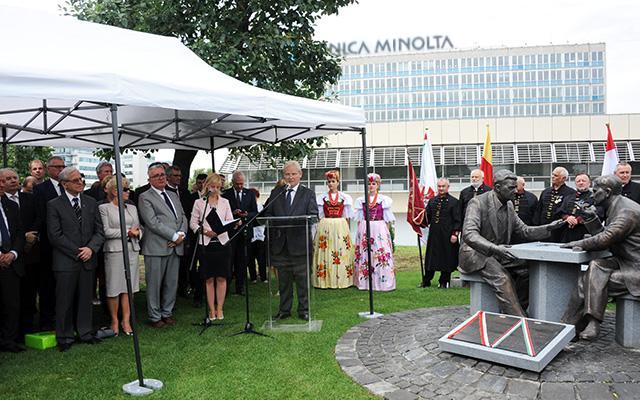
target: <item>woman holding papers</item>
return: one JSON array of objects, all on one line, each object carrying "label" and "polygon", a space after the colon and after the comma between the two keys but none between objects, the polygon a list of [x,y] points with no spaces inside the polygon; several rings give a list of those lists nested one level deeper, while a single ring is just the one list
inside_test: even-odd
[{"label": "woman holding papers", "polygon": [[318,206],[320,222],[318,224],[314,241],[312,281],[314,288],[345,288],[353,286],[353,272],[354,250],[351,238],[348,219],[352,218],[353,208],[353,199],[348,195],[338,191],[338,187],[340,179],[339,170],[329,170],[325,174],[329,191],[316,196],[316,202]]},{"label": "woman holding papers", "polygon": [[[194,204],[191,216],[190,227],[198,236],[200,272],[201,277],[205,282],[209,314],[208,321],[219,319],[224,319],[223,307],[226,293],[227,280],[231,277],[231,247],[223,245],[229,241],[229,233],[220,228],[227,222],[233,220],[231,208],[228,201],[220,196],[220,191],[222,184],[220,176],[214,173],[209,175],[204,184],[204,191],[207,195],[204,199],[198,198]],[[216,215],[211,215],[212,210]],[[211,227],[214,220],[214,228]]]},{"label": "woman holding papers", "polygon": [[367,175],[368,187],[368,195],[366,200],[362,197],[358,198],[355,203],[356,212],[354,219],[359,220],[355,244],[355,267],[354,280],[359,289],[365,290],[369,288],[369,276],[366,231],[365,210],[368,206],[370,225],[372,272],[372,290],[383,291],[395,290],[396,286],[395,267],[393,257],[393,248],[389,226],[396,219],[391,211],[392,199],[379,193],[381,180],[380,175],[371,172]]}]

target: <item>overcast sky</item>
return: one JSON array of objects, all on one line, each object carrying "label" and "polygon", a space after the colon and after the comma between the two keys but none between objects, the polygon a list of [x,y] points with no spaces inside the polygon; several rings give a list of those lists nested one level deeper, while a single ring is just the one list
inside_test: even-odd
[{"label": "overcast sky", "polygon": [[[339,15],[323,18],[317,25],[317,37],[332,43],[359,40],[370,41],[418,36],[448,35],[455,47],[460,49],[514,46],[597,42],[606,42],[607,113],[640,113],[640,74],[636,71],[640,65],[640,1],[624,0],[595,1],[591,0],[540,0],[533,2],[487,0],[441,1],[413,0],[362,0],[357,4],[342,9]],[[10,4],[31,7],[56,13],[58,0],[0,0],[0,4]],[[210,158],[202,154],[194,165],[206,165]],[[171,159],[171,153],[162,152],[161,158]]]}]

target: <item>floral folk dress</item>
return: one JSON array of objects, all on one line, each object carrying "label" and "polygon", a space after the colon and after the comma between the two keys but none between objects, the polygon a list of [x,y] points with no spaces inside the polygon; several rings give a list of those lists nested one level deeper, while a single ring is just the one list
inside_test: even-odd
[{"label": "floral folk dress", "polygon": [[354,248],[347,219],[352,217],[352,198],[346,194],[339,192],[334,195],[327,193],[317,196],[320,221],[317,226],[314,244],[312,279],[313,286],[317,288],[346,288],[353,285],[353,272]]},{"label": "floral folk dress", "polygon": [[371,257],[373,266],[372,271],[372,282],[373,290],[380,291],[390,291],[396,288],[395,268],[392,251],[392,239],[387,224],[396,220],[391,210],[392,200],[388,196],[378,195],[372,202],[372,204],[368,205],[362,197],[357,199],[355,205],[357,212],[354,218],[359,221],[355,244],[355,260],[354,283],[360,289],[365,290],[369,289],[369,276],[366,231],[366,223],[364,215],[364,208],[369,206]]}]

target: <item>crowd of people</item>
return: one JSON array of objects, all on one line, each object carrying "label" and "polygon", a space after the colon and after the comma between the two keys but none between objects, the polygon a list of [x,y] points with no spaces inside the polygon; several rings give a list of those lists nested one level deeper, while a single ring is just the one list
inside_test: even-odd
[{"label": "crowd of people", "polygon": [[[133,293],[140,291],[139,255],[144,257],[148,323],[158,329],[177,324],[173,313],[177,296],[190,297],[197,308],[206,302],[209,322],[224,319],[224,300],[229,293],[244,295],[248,270],[251,282],[267,281],[267,251],[264,240],[269,235],[270,264],[276,268],[280,304],[276,319],[291,318],[294,284],[297,288],[298,318],[309,321],[308,276],[313,287],[338,289],[352,287],[384,291],[395,290],[396,278],[391,231],[394,220],[391,198],[380,193],[381,177],[376,173],[367,174],[368,194],[355,200],[340,190],[340,171],[332,170],[325,172],[327,190],[318,194],[301,184],[302,169],[295,160],[285,163],[280,180],[262,205],[259,191],[245,187],[245,175],[240,171],[234,172],[227,190],[223,174],[198,174],[194,185],[187,191],[180,168],[163,163],[152,163],[148,168],[148,183],[133,191],[125,177],[116,177],[110,162],[100,162],[96,168],[98,180],[85,191],[84,177],[76,167],[66,166],[63,157],[53,156],[45,162],[34,160],[29,164],[30,175],[20,180],[14,168],[0,168],[0,350],[16,352],[25,350],[21,343],[25,333],[55,330],[59,351],[67,351],[76,343],[99,344],[93,324],[93,306],[100,303],[114,335],[132,335],[123,253],[126,242]],[[510,269],[512,281],[500,283],[501,261],[509,261],[509,255],[494,245],[539,239],[565,243],[581,240],[587,232],[585,208],[594,204],[590,177],[583,172],[574,176],[575,190],[566,185],[568,170],[559,166],[552,171],[551,184],[538,198],[526,189],[523,177],[514,178],[513,198],[484,184],[482,170],[471,171],[470,186],[461,191],[459,200],[449,193],[449,181],[444,177],[437,181],[438,194],[426,203],[425,222],[429,229],[422,287],[428,287],[439,270],[439,287],[448,288],[453,270],[480,272],[486,280],[494,281],[499,303],[516,316],[524,313],[526,298],[516,301],[526,276],[518,277],[518,268]],[[621,184],[621,194],[640,204],[640,184],[631,181],[631,166],[622,162],[614,171]],[[263,217],[275,217],[267,235],[261,223],[246,224],[262,211]],[[122,230],[117,185],[122,185],[125,226]],[[486,253],[470,247],[468,242],[488,242]],[[350,220],[358,221],[355,239],[350,233]],[[604,220],[604,208],[596,204],[597,215]],[[369,219],[370,243],[367,239],[366,215]],[[276,217],[288,217],[286,224]]]}]

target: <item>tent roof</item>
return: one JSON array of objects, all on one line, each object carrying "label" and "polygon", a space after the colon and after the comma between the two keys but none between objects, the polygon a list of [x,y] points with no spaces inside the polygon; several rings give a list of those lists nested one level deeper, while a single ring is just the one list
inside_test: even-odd
[{"label": "tent roof", "polygon": [[74,147],[111,147],[111,104],[119,104],[120,145],[124,148],[161,148],[210,149],[212,139],[215,148],[277,142],[295,138],[300,139],[359,129],[365,126],[364,112],[359,109],[277,93],[257,88],[234,79],[212,68],[176,39],[82,21],[72,18],[8,7],[0,7],[0,54],[4,55],[0,68],[0,126],[7,127],[7,142],[17,144]]}]

